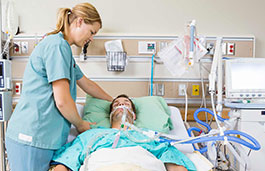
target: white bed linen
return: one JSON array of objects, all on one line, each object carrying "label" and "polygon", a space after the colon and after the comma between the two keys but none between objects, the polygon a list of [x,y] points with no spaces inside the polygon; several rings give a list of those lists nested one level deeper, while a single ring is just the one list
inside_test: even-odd
[{"label": "white bed linen", "polygon": [[[177,139],[185,139],[189,138],[189,136],[186,129],[180,112],[178,108],[171,106],[169,106],[169,108],[171,112],[171,118],[173,126],[173,128],[174,129],[170,130],[169,135],[171,135],[171,137],[173,137]],[[178,144],[174,146],[179,150],[184,153],[192,153],[194,150],[192,145],[190,144]]]},{"label": "white bed linen", "polygon": [[102,149],[98,150],[90,155],[88,160],[85,161],[88,166],[88,170],[85,170],[85,165],[84,163],[80,169],[80,171],[90,171],[105,170],[104,168],[108,168],[107,170],[113,170],[117,171],[118,168],[125,170],[124,166],[125,168],[126,166],[126,170],[130,170],[149,171],[166,171],[165,167],[162,161],[156,158],[154,155],[143,148],[139,146],[135,146],[137,147],[130,147],[111,149]]}]

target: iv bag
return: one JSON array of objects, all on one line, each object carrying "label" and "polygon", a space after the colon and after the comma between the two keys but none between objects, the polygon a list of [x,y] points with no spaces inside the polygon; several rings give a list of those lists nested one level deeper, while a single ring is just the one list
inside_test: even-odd
[{"label": "iv bag", "polygon": [[10,36],[14,36],[17,33],[18,29],[18,16],[16,12],[14,7],[14,3],[13,0],[8,0],[7,4],[6,2],[6,7],[4,11],[3,9],[4,16],[5,14],[3,21],[3,30],[4,32],[8,32],[9,35],[10,33]]}]

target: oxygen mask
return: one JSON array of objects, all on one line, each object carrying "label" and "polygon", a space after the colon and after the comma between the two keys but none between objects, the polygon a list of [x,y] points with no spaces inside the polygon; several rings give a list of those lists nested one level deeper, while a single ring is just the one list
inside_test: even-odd
[{"label": "oxygen mask", "polygon": [[[131,124],[134,120],[135,118],[135,113],[128,107],[124,105],[119,106],[115,107],[111,113],[110,114],[110,120],[112,125],[113,117],[115,117],[119,119],[121,118],[121,128],[123,128],[125,124],[125,122],[130,122],[131,120]],[[121,110],[119,113],[118,110]]]}]

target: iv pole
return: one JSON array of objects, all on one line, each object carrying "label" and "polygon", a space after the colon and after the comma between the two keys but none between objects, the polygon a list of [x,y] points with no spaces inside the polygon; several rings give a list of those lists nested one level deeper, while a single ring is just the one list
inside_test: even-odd
[{"label": "iv pole", "polygon": [[[5,134],[5,122],[3,121],[4,122],[0,122],[0,130],[1,128],[0,133],[0,157],[1,161],[0,170],[5,171],[6,171],[6,167],[5,152],[4,138]],[[0,0],[0,15],[1,13],[0,22],[0,55],[2,52],[2,0]],[[0,58],[2,59],[2,55]],[[3,104],[2,101],[1,103]]]},{"label": "iv pole", "polygon": [[[0,38],[0,46],[1,44],[0,49],[0,55],[2,52],[2,7],[1,0],[0,1],[0,15],[1,13],[0,22],[0,33],[1,31]],[[1,56],[1,58],[2,58],[2,57]]]}]

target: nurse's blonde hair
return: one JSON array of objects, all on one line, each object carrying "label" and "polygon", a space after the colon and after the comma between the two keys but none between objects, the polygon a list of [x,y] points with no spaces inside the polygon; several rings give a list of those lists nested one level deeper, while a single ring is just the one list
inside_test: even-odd
[{"label": "nurse's blonde hair", "polygon": [[89,3],[79,3],[81,4],[77,4],[72,10],[69,8],[60,8],[58,12],[57,19],[56,29],[54,31],[47,33],[47,35],[56,34],[60,32],[61,32],[64,34],[68,34],[70,25],[75,19],[79,17],[83,18],[84,22],[87,24],[92,24],[96,22],[98,22],[102,28],[102,22],[99,14],[95,7]]}]

